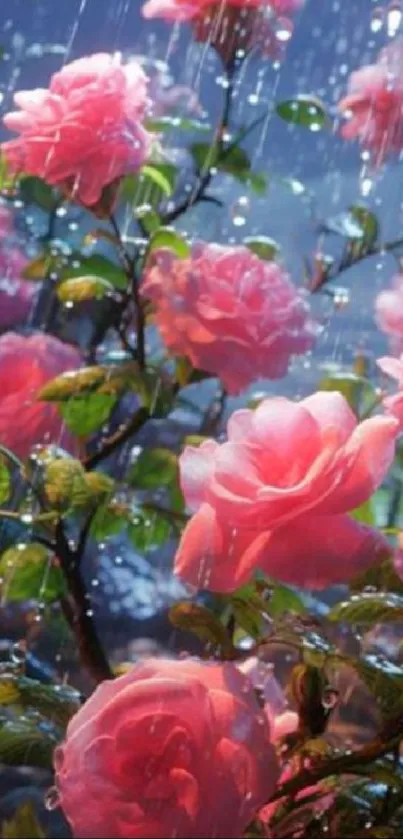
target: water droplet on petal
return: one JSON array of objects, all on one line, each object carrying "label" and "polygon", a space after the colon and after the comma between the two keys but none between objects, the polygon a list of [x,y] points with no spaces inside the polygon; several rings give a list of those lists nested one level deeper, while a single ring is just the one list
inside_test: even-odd
[{"label": "water droplet on petal", "polygon": [[59,792],[56,786],[52,786],[46,791],[44,799],[44,805],[47,811],[52,811],[56,809],[60,806],[60,797]]}]

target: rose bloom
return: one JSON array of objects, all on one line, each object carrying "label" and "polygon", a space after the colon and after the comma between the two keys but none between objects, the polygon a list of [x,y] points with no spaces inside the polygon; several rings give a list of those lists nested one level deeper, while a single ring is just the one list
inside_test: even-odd
[{"label": "rose bloom", "polygon": [[403,148],[403,38],[398,38],[380,52],[377,63],[363,67],[351,74],[347,94],[339,103],[339,109],[347,121],[342,127],[342,136],[346,139],[356,139],[364,148],[372,153],[373,162],[378,166],[392,153],[399,153]]},{"label": "rose bloom", "polygon": [[135,60],[123,66],[120,56],[100,53],[74,61],[52,76],[49,88],[17,92],[13,99],[20,110],[8,114],[3,118],[7,128],[18,133],[21,137],[2,144],[9,168],[14,172],[22,171],[42,178],[52,185],[58,186],[84,205],[93,206],[100,200],[103,189],[127,174],[137,171],[149,155],[152,137],[143,126],[147,105],[147,78],[139,64]]},{"label": "rose bloom", "polygon": [[192,26],[195,39],[203,43],[207,42],[216,49],[225,64],[231,64],[239,49],[247,52],[256,47],[266,56],[275,59],[280,58],[284,48],[283,35],[276,39],[276,25],[282,33],[289,32],[288,38],[292,33],[292,21],[281,16],[292,14],[302,6],[305,0],[254,0],[228,0],[224,3],[220,0],[166,0],[146,0],[142,10],[145,18],[161,18],[169,23],[182,22],[189,22]]},{"label": "rose bloom", "polygon": [[284,398],[265,399],[255,411],[246,409],[235,412],[228,422],[228,442],[220,444],[212,440],[205,441],[199,448],[187,446],[180,459],[181,484],[188,507],[195,512],[183,533],[175,561],[175,570],[184,580],[201,588],[222,592],[231,591],[246,583],[257,569],[273,578],[302,587],[318,589],[347,580],[370,565],[389,548],[383,535],[355,521],[348,514],[367,500],[382,481],[393,459],[398,426],[395,418],[377,416],[359,423],[342,395],[336,392],[319,392],[298,403]]},{"label": "rose bloom", "polygon": [[27,259],[17,245],[11,243],[14,233],[13,215],[8,208],[0,206],[0,330],[9,329],[22,322],[26,319],[30,311],[38,286],[34,283],[21,279],[21,275],[27,264]]},{"label": "rose bloom", "polygon": [[391,349],[394,353],[403,351],[403,274],[397,274],[393,279],[391,288],[383,290],[377,295],[375,303],[375,317],[378,327],[388,336]]},{"label": "rose bloom", "polygon": [[92,837],[131,837],[135,839],[212,839],[240,837],[256,812],[272,796],[279,773],[275,752],[270,740],[269,724],[259,707],[250,682],[230,663],[220,664],[188,659],[168,660],[147,659],[135,666],[124,676],[102,683],[69,723],[65,741],[55,752],[56,783],[62,807],[75,835],[85,839]]},{"label": "rose bloom", "polygon": [[286,374],[292,355],[305,353],[315,342],[316,327],[309,314],[308,305],[293,285],[284,269],[276,263],[261,260],[244,246],[228,247],[201,243],[194,246],[190,258],[178,259],[170,251],[160,251],[149,266],[142,288],[142,294],[154,303],[156,323],[166,346],[171,353],[188,357],[193,366],[218,376],[230,394],[235,394],[259,378],[279,379]]},{"label": "rose bloom", "polygon": [[55,404],[37,401],[37,393],[47,382],[65,371],[77,369],[81,362],[80,355],[76,349],[48,335],[34,334],[28,337],[9,332],[0,337],[0,443],[8,448],[22,459],[27,457],[32,447],[36,444],[53,442],[69,450],[74,449],[73,437],[63,428],[63,421]]}]

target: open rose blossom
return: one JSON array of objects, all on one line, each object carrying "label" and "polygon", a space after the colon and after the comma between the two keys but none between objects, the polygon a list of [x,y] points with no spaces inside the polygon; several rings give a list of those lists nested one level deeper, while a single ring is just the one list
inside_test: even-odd
[{"label": "open rose blossom", "polygon": [[38,288],[37,284],[21,279],[21,275],[28,261],[18,246],[13,243],[14,232],[13,215],[8,208],[0,206],[0,330],[9,329],[22,322],[26,319],[29,313]]},{"label": "open rose blossom", "polygon": [[339,110],[346,119],[341,132],[345,139],[356,139],[366,151],[371,152],[373,164],[380,165],[392,152],[397,154],[403,150],[403,39],[399,37],[380,52],[377,63],[363,67],[350,75],[348,93],[339,103]]},{"label": "open rose blossom", "polygon": [[64,423],[55,404],[37,401],[37,393],[46,383],[65,371],[78,369],[81,362],[80,355],[76,349],[48,335],[36,334],[26,337],[9,332],[0,337],[0,443],[8,448],[22,459],[27,457],[32,447],[36,444],[54,443],[69,450],[74,448],[73,438],[64,428]]},{"label": "open rose blossom", "polygon": [[384,374],[396,380],[398,384],[398,392],[389,396],[384,396],[382,403],[385,413],[394,417],[398,420],[400,428],[400,432],[403,432],[403,354],[399,359],[391,357],[383,357],[376,362]]},{"label": "open rose blossom", "polygon": [[212,440],[205,441],[199,448],[187,446],[180,459],[181,483],[187,505],[196,512],[185,528],[175,561],[176,572],[188,583],[214,591],[231,591],[244,584],[258,568],[275,579],[307,588],[318,589],[347,580],[370,565],[389,549],[384,536],[347,515],[367,500],[382,481],[393,459],[399,423],[392,417],[377,416],[359,423],[342,395],[336,392],[319,392],[299,402],[281,398],[265,399],[255,411],[245,409],[235,412],[228,422],[228,442],[220,444]]},{"label": "open rose blossom", "polygon": [[272,795],[279,773],[268,722],[259,707],[250,682],[230,663],[216,664],[189,659],[179,660],[149,659],[139,663],[124,676],[101,684],[69,724],[65,741],[55,752],[56,781],[62,807],[75,835],[81,839],[96,837],[144,839],[214,839],[240,837],[256,812]]},{"label": "open rose blossom", "polygon": [[167,348],[174,354],[187,356],[195,367],[218,376],[230,394],[235,394],[259,378],[278,379],[286,374],[291,357],[295,354],[304,354],[315,342],[316,327],[309,314],[308,305],[293,285],[284,269],[276,263],[261,260],[245,247],[232,247],[203,244],[194,245],[190,259],[178,259],[169,251],[160,251],[154,258],[146,274],[141,293],[155,304],[155,321]]},{"label": "open rose blossom", "polygon": [[21,137],[2,144],[2,148],[12,172],[22,171],[42,178],[50,184],[59,186],[84,205],[93,206],[100,200],[103,189],[128,173],[137,172],[149,154],[152,138],[143,126],[147,105],[147,78],[137,61],[123,65],[119,56],[100,53],[74,61],[52,76],[49,88],[17,92],[13,98],[19,110],[5,115],[4,122],[7,128],[18,133]]},{"label": "open rose blossom", "polygon": [[194,36],[197,41],[208,43],[215,48],[225,63],[231,63],[240,50],[247,52],[257,47],[265,56],[274,60],[280,58],[284,49],[285,41],[291,36],[293,29],[292,21],[283,15],[291,15],[303,5],[306,0],[228,0],[224,3],[220,0],[146,0],[143,6],[143,15],[147,18],[161,18],[169,23],[180,22],[189,22],[192,26]]},{"label": "open rose blossom", "polygon": [[378,327],[388,336],[390,345],[391,351],[398,353],[403,351],[403,274],[397,274],[393,279],[391,288],[385,289],[378,294],[375,301],[375,317]]}]

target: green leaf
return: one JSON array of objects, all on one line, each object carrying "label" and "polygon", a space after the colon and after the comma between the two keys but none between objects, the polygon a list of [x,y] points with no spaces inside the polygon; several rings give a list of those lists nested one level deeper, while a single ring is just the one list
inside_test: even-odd
[{"label": "green leaf", "polygon": [[233,659],[236,655],[232,642],[224,626],[214,614],[207,608],[199,604],[184,601],[176,604],[169,610],[169,618],[174,627],[183,631],[192,633],[210,646],[225,659]]},{"label": "green leaf", "polygon": [[175,129],[186,131],[203,132],[207,132],[211,130],[211,126],[209,123],[187,118],[165,116],[165,117],[154,118],[147,120],[146,126],[149,131],[160,133],[171,131]]},{"label": "green leaf", "polygon": [[281,585],[276,583],[273,588],[270,598],[267,605],[267,610],[271,616],[275,617],[279,615],[283,615],[285,612],[289,612],[297,614],[306,614],[306,608],[300,596],[295,591],[284,585]]},{"label": "green leaf", "polygon": [[127,526],[129,514],[127,507],[113,500],[108,503],[102,503],[98,508],[93,519],[91,527],[91,534],[94,539],[98,541],[102,541],[121,532]]},{"label": "green leaf", "polygon": [[94,255],[87,257],[83,257],[80,252],[76,252],[71,255],[69,264],[62,269],[60,273],[61,279],[64,280],[85,276],[94,276],[102,279],[108,282],[117,290],[126,290],[128,283],[127,277],[122,268],[105,257],[98,255]]},{"label": "green leaf", "polygon": [[110,282],[100,277],[90,276],[83,276],[63,281],[57,288],[57,295],[60,301],[64,303],[75,303],[82,302],[93,299],[100,299],[114,291],[114,288]]},{"label": "green leaf", "polygon": [[78,692],[67,685],[53,684],[48,685],[38,681],[11,672],[0,675],[0,706],[15,705],[21,706],[25,709],[33,709],[41,713],[47,720],[65,729],[72,716],[80,709],[80,696]]},{"label": "green leaf", "polygon": [[312,131],[317,131],[323,128],[327,121],[327,116],[325,106],[322,101],[315,96],[305,95],[299,95],[294,98],[286,100],[277,104],[276,108],[276,112],[284,121],[310,129]]},{"label": "green leaf", "polygon": [[359,225],[362,231],[362,243],[366,250],[370,249],[377,242],[379,231],[379,224],[376,215],[365,207],[360,205],[353,205],[348,209],[351,215]]},{"label": "green leaf", "polygon": [[86,473],[86,478],[85,478],[87,487],[91,495],[91,501],[95,501],[98,503],[102,501],[107,497],[111,495],[115,488],[115,481],[107,475],[101,472],[94,471]]},{"label": "green leaf", "polygon": [[146,209],[141,210],[140,207],[136,212],[136,216],[145,232],[150,236],[158,230],[161,226],[161,220],[159,215],[155,211]]},{"label": "green leaf", "polygon": [[0,457],[0,504],[5,504],[8,500],[10,495],[11,485],[11,479],[9,471],[5,463],[3,458]]},{"label": "green leaf", "polygon": [[33,721],[21,718],[17,720],[11,719],[0,720],[0,763],[13,766],[19,766],[24,765],[51,770],[54,749],[58,742],[56,733],[41,730],[37,720]]},{"label": "green leaf", "polygon": [[238,146],[233,146],[228,152],[226,151],[219,155],[214,165],[221,171],[234,176],[242,183],[249,185],[257,194],[264,194],[267,186],[267,180],[265,175],[261,173],[255,173],[251,171],[251,164],[248,155],[243,149]]},{"label": "green leaf", "polygon": [[350,590],[353,592],[359,592],[366,588],[387,592],[395,592],[403,595],[403,582],[396,572],[393,561],[390,557],[381,562],[373,565],[366,571],[356,576],[350,583]]},{"label": "green leaf", "polygon": [[394,717],[401,709],[403,712],[403,668],[375,654],[371,654],[357,659],[351,659],[350,663],[361,677],[375,698],[385,718]]},{"label": "green leaf", "polygon": [[358,417],[367,410],[375,402],[376,396],[373,385],[368,380],[353,373],[336,373],[323,378],[319,383],[318,390],[329,392],[336,391],[342,394]]},{"label": "green leaf", "polygon": [[159,547],[164,544],[171,535],[172,528],[169,519],[160,513],[153,511],[137,510],[129,523],[127,532],[133,546],[141,555],[154,548]]},{"label": "green leaf", "polygon": [[274,261],[280,252],[280,247],[277,242],[269,237],[263,236],[256,236],[252,237],[246,237],[243,241],[244,245],[261,259],[269,261]]},{"label": "green leaf", "polygon": [[196,168],[199,172],[205,171],[210,167],[216,165],[218,159],[219,151],[218,146],[210,143],[193,143],[190,148],[191,153],[195,162]]},{"label": "green leaf", "polygon": [[34,176],[23,176],[19,183],[19,188],[21,199],[27,204],[35,204],[43,210],[48,212],[54,210],[58,202],[59,198],[55,190],[51,187],[43,180]]},{"label": "green leaf", "polygon": [[49,503],[55,508],[59,510],[65,510],[85,505],[88,498],[88,488],[86,482],[86,474],[85,470],[80,462],[72,458],[59,459],[48,462],[45,467],[44,480],[46,496]]},{"label": "green leaf", "polygon": [[186,240],[177,233],[173,228],[165,227],[160,227],[151,237],[148,248],[148,254],[149,254],[158,249],[168,249],[174,252],[176,256],[182,259],[187,258],[190,254],[190,247]]},{"label": "green leaf", "polygon": [[166,197],[170,197],[173,191],[171,183],[161,167],[148,165],[144,165],[141,170],[141,175],[144,177],[149,179],[155,184],[159,187]]},{"label": "green leaf", "polygon": [[369,624],[399,622],[403,623],[403,596],[391,593],[371,593],[364,592],[355,595],[348,601],[337,604],[329,613],[328,619],[334,622],[348,622],[356,624]]},{"label": "green leaf", "polygon": [[0,830],[2,839],[46,839],[46,834],[42,828],[37,818],[32,802],[27,801],[18,808],[13,817],[2,822]]},{"label": "green leaf", "polygon": [[67,401],[72,397],[76,397],[93,392],[104,395],[118,396],[130,389],[138,390],[140,374],[137,362],[131,361],[113,365],[101,365],[82,368],[64,373],[49,382],[39,391],[38,398],[45,401],[56,402]]},{"label": "green leaf", "polygon": [[171,484],[171,482],[176,480],[178,472],[177,459],[176,455],[168,449],[160,448],[143,450],[130,470],[128,478],[130,484],[140,489],[156,489]]},{"label": "green leaf", "polygon": [[20,602],[32,599],[37,599],[43,602],[51,602],[60,597],[64,592],[64,578],[57,561],[50,557],[48,550],[44,546],[35,543],[27,544],[22,543],[5,551],[0,558],[0,576],[3,580],[2,587],[4,599],[8,602]]},{"label": "green leaf", "polygon": [[107,422],[116,403],[117,397],[112,395],[97,393],[91,393],[77,398],[70,398],[69,401],[61,403],[59,409],[66,424],[72,433],[80,437],[86,437],[96,432]]}]

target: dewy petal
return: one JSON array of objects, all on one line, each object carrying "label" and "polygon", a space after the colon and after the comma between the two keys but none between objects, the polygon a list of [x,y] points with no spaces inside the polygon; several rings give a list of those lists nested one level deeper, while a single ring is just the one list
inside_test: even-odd
[{"label": "dewy petal", "polygon": [[301,405],[311,413],[315,421],[319,426],[323,434],[327,432],[329,428],[336,428],[340,436],[340,444],[346,442],[357,426],[357,420],[346,399],[338,392],[318,392],[302,400]]},{"label": "dewy petal", "polygon": [[207,486],[210,482],[214,469],[215,463],[215,456],[220,445],[214,440],[206,440],[199,447],[187,446],[179,459],[180,475],[180,480],[181,486],[187,505],[192,511],[196,511],[205,499],[205,491]]},{"label": "dewy petal", "polygon": [[183,580],[202,589],[219,592],[233,591],[248,581],[256,570],[262,565],[261,558],[270,537],[268,532],[258,532],[250,530],[232,528],[219,522],[213,509],[209,504],[203,504],[187,525],[183,533],[175,559],[174,570]]},{"label": "dewy petal", "polygon": [[320,516],[306,515],[272,532],[271,537],[260,557],[261,569],[271,577],[286,583],[309,589],[323,589],[338,583],[344,583],[390,553],[392,549],[383,534],[367,526],[361,524],[346,515]]},{"label": "dewy petal", "polygon": [[343,479],[328,498],[315,509],[319,512],[327,513],[339,513],[351,511],[364,503],[381,484],[394,459],[396,439],[399,429],[399,423],[394,417],[376,416],[362,422],[358,425],[344,449],[344,456],[351,464]]},{"label": "dewy petal", "polygon": [[242,442],[252,429],[253,423],[254,411],[247,409],[241,409],[234,412],[228,420],[227,431],[228,440],[231,442]]}]

